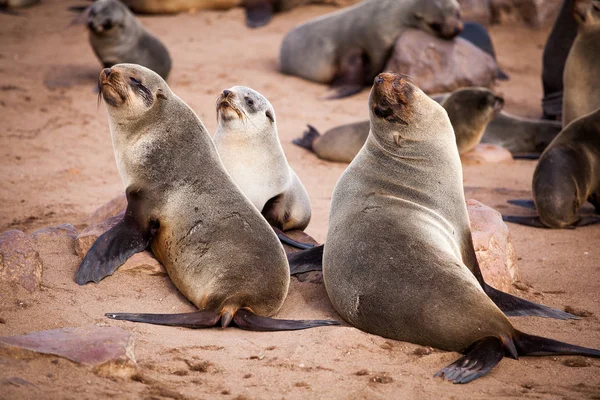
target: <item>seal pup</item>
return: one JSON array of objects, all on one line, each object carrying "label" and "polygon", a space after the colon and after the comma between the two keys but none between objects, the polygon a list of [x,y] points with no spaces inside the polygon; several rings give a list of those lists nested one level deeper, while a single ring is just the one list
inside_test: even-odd
[{"label": "seal pup", "polygon": [[[600,214],[600,108],[590,114],[571,122],[556,138],[542,154],[534,172],[532,186],[534,201],[532,205],[538,212],[539,217],[515,216],[503,216],[504,221],[542,228],[572,228],[600,223],[600,216],[596,215],[582,216],[579,211],[587,200],[595,207],[596,214]],[[517,200],[509,203],[528,206],[530,202]]]},{"label": "seal pup", "polygon": [[600,62],[600,3],[584,0],[575,0],[574,15],[579,25],[579,29],[566,61],[563,80],[564,88],[562,122],[565,127],[572,121],[590,113],[600,107],[600,70],[598,66]]},{"label": "seal pup", "polygon": [[96,0],[89,8],[87,12],[87,24],[90,42],[96,55],[105,68],[120,63],[135,63],[146,67],[158,73],[163,79],[167,80],[171,67],[171,59],[165,46],[154,36],[145,29],[127,7],[118,0]]},{"label": "seal pup", "polygon": [[[439,97],[442,106],[446,109],[454,129],[458,149],[460,154],[464,154],[475,148],[486,131],[487,126],[495,117],[501,109],[504,103],[503,99],[486,88],[473,87],[459,89],[446,96]],[[370,122],[366,121],[336,127],[320,135],[316,129],[309,125],[303,137],[293,140],[294,144],[314,152],[319,158],[331,161],[344,162],[350,162],[364,145],[369,132]]]},{"label": "seal pup", "polygon": [[556,20],[544,47],[542,67],[542,79],[544,96],[542,100],[543,115],[545,119],[556,120],[560,121],[562,113],[563,89],[563,80],[564,68],[566,60],[573,42],[577,34],[577,23],[573,14],[574,0],[564,0]]},{"label": "seal pup", "polygon": [[310,221],[311,213],[311,204],[307,191],[296,174],[288,163],[278,137],[274,108],[266,98],[258,92],[250,88],[242,86],[236,86],[225,90],[219,95],[216,106],[218,126],[213,139],[222,162],[232,179],[272,226],[283,231],[295,229],[304,230]]},{"label": "seal pup", "polygon": [[173,283],[200,311],[184,314],[107,314],[109,318],[156,324],[198,328],[214,326],[220,321],[223,328],[233,322],[240,328],[254,330],[291,330],[336,324],[332,321],[299,321],[277,320],[268,318],[279,310],[287,294],[289,283],[289,269],[282,246],[266,221],[229,177],[203,124],[189,106],[176,96],[158,74],[142,66],[130,64],[119,64],[101,72],[99,79],[101,95],[107,105],[111,135],[118,169],[126,189],[128,205],[123,220],[98,238],[83,260],[76,275],[76,282],[81,285],[91,281],[97,282],[114,272],[129,256],[150,246],[154,254],[166,269]]},{"label": "seal pup", "polygon": [[[439,168],[439,174],[444,175],[436,178],[429,176],[430,181],[435,187],[430,188],[424,183],[419,186],[411,180],[407,180],[407,186],[417,188],[423,197],[417,204],[431,209],[430,213],[438,213],[446,218],[445,222],[440,222],[447,236],[454,238],[453,248],[459,249],[463,262],[471,272],[479,286],[507,316],[536,316],[560,319],[576,319],[574,315],[553,308],[528,301],[497,290],[484,281],[473,246],[470,226],[465,203],[462,182],[460,160],[456,164],[454,159],[447,156],[446,164],[440,164],[422,156],[414,155],[415,160],[429,160],[432,164],[431,168]],[[400,76],[388,73],[379,75],[383,80],[374,86],[371,102],[371,113],[387,115],[390,120],[399,119],[394,124],[402,124],[406,122],[397,115],[401,111],[394,111],[402,105],[396,103],[396,99],[388,96],[399,96],[395,91],[389,92],[386,87],[399,85],[414,97],[414,101],[403,107],[410,111],[414,107],[437,108],[429,105],[437,102],[433,99],[418,101],[423,92]],[[331,245],[327,240],[325,245],[288,255],[291,274],[295,275],[310,271],[317,271],[324,268],[323,252]],[[378,182],[384,189],[390,187],[399,188],[403,174],[414,172],[420,176],[413,166],[405,165],[401,166],[408,172],[403,172],[396,178],[396,170],[400,167],[393,163],[390,172],[385,174],[398,181],[386,178],[373,178],[373,182]],[[365,193],[358,198],[369,195],[378,196],[378,191],[371,188],[374,183],[362,189]],[[365,212],[377,212],[387,215],[388,210],[373,206],[372,211],[365,204]],[[439,146],[450,146],[446,152],[458,153],[456,144],[443,142]],[[371,139],[374,126],[373,117],[371,115],[369,137]],[[368,138],[358,154],[365,153],[365,147],[370,146]],[[384,227],[387,232],[389,223],[384,222],[372,226]],[[355,163],[359,163],[355,158],[346,171],[351,171]],[[388,171],[385,164],[378,167],[378,171]],[[330,215],[337,211],[334,207],[338,203],[332,203]],[[427,193],[444,193],[444,196],[434,196]],[[492,97],[484,96],[488,104],[492,102]],[[451,96],[441,96],[442,101],[447,101]],[[461,182],[456,187],[450,186],[458,180]],[[372,172],[363,179],[371,179]],[[433,238],[442,233],[431,233]],[[448,112],[443,116],[450,121]],[[397,214],[391,214],[388,218],[395,218]],[[414,121],[415,126],[419,126],[419,120]],[[375,96],[380,90],[384,94]],[[364,239],[355,243],[364,243]],[[472,109],[472,104],[465,109]],[[428,140],[435,140],[435,135]],[[387,93],[388,97],[380,97]],[[353,235],[347,239],[352,241]],[[388,129],[395,125],[389,125]],[[456,136],[452,131],[452,137]],[[437,184],[441,185],[438,189]]]},{"label": "seal pup", "polygon": [[327,98],[339,98],[358,93],[365,86],[370,85],[374,77],[382,71],[397,39],[407,28],[420,29],[446,39],[452,39],[461,32],[463,27],[460,18],[460,6],[456,0],[365,0],[357,5],[319,17],[298,26],[288,33],[283,40],[280,51],[279,66],[282,73],[301,77],[314,82],[331,84],[333,90]]},{"label": "seal pup", "polygon": [[376,77],[369,101],[371,130],[365,145],[340,178],[333,193],[327,238],[323,261],[323,278],[328,295],[334,307],[345,320],[359,329],[385,337],[462,353],[463,357],[436,373],[455,383],[467,383],[488,373],[505,356],[517,359],[520,355],[571,354],[600,357],[600,350],[581,347],[527,334],[516,330],[501,311],[486,294],[469,267],[469,263],[476,264],[463,191],[461,166],[450,122],[444,109],[400,75],[385,73]]}]

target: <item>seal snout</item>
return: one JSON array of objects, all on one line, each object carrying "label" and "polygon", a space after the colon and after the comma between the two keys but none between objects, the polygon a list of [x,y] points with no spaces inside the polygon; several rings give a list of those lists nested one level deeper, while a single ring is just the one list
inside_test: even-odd
[{"label": "seal snout", "polygon": [[217,117],[226,120],[230,120],[236,118],[236,117],[241,119],[243,115],[239,108],[236,104],[236,93],[233,91],[225,88],[219,96],[217,100]]}]

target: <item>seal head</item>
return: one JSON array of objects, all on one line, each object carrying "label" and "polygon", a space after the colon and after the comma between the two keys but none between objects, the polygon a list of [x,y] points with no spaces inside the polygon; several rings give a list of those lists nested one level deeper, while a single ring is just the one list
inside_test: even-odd
[{"label": "seal head", "polygon": [[461,19],[460,6],[457,1],[445,1],[435,0],[430,2],[424,1],[417,1],[417,8],[414,13],[414,18],[413,22],[415,27],[422,30],[445,39],[452,39],[461,33],[464,29],[464,25]]}]

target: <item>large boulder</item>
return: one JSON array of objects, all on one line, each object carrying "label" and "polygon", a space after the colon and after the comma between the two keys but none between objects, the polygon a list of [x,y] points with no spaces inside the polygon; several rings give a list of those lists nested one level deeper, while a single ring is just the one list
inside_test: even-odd
[{"label": "large boulder", "polygon": [[501,214],[497,211],[475,200],[468,199],[467,204],[474,247],[484,279],[490,286],[505,292],[509,292],[513,284],[520,278],[516,263],[517,256],[513,246],[507,225],[503,222]]},{"label": "large boulder", "polygon": [[491,87],[497,75],[497,64],[491,56],[466,40],[458,37],[453,40],[443,40],[420,30],[411,29],[406,31],[398,38],[391,56],[386,66],[386,70],[409,75],[422,90],[428,94],[451,92],[461,87],[472,86]]},{"label": "large boulder", "polygon": [[0,234],[0,280],[18,284],[31,292],[39,288],[42,278],[43,266],[42,261],[38,252],[35,248],[35,244],[31,237],[20,231],[16,230],[11,230]]}]

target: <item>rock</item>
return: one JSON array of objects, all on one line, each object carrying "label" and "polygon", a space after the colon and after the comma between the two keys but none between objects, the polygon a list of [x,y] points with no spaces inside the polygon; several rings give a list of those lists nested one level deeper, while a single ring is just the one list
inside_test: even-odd
[{"label": "rock", "polygon": [[80,233],[76,238],[74,248],[77,255],[83,258],[98,237],[121,221],[124,216],[124,211],[121,212],[107,218],[95,224],[89,226]]},{"label": "rock", "polygon": [[17,230],[11,230],[0,234],[0,280],[4,281],[17,283],[26,289],[31,292],[39,288],[42,278],[43,266],[42,261],[38,252],[34,247],[34,241],[22,232]]},{"label": "rock", "polygon": [[63,224],[58,226],[43,228],[38,230],[33,233],[31,237],[35,243],[36,248],[41,254],[43,248],[52,252],[63,252],[63,249],[68,248],[72,253],[74,248],[74,243],[77,236],[77,230],[70,224]]},{"label": "rock", "polygon": [[461,16],[464,21],[473,21],[485,24],[490,22],[491,16],[490,4],[490,0],[458,0],[461,7]]},{"label": "rock", "polygon": [[467,199],[467,204],[474,247],[484,279],[490,286],[502,291],[509,292],[513,283],[519,279],[519,275],[516,263],[517,256],[513,246],[507,225],[502,220],[501,213],[475,200]]},{"label": "rock", "polygon": [[538,27],[544,23],[555,19],[559,11],[562,4],[562,0],[490,0],[491,23],[503,23],[524,22],[534,27]]},{"label": "rock", "polygon": [[[319,243],[310,236],[303,231],[299,230],[290,230],[285,232],[285,235],[296,241],[301,243],[312,244],[318,247]],[[286,244],[282,244],[287,255],[289,254],[300,251],[300,249],[290,246]]]},{"label": "rock", "polygon": [[492,144],[479,144],[472,150],[462,155],[461,156],[461,161],[467,163],[495,163],[512,162],[513,160],[512,154],[506,149],[500,146]]},{"label": "rock", "polygon": [[37,353],[57,355],[93,368],[94,372],[102,376],[129,378],[136,373],[136,363],[133,348],[133,339],[128,332],[118,327],[109,327],[87,326],[88,327],[66,328],[35,332],[18,336],[6,336],[0,337],[0,345],[2,352],[19,358],[20,351],[24,350]]},{"label": "rock", "polygon": [[155,258],[151,252],[147,251],[142,251],[131,256],[118,270],[119,273],[124,272],[140,273],[150,275],[166,276],[167,274],[166,270],[160,262]]},{"label": "rock", "polygon": [[90,215],[86,222],[87,226],[95,225],[106,220],[108,218],[113,217],[119,214],[125,210],[127,206],[127,200],[125,194],[121,194],[100,207]]},{"label": "rock", "polygon": [[399,37],[385,70],[397,72],[409,75],[424,92],[430,94],[446,92],[450,92],[461,87],[470,86],[479,86],[490,87],[494,82],[497,72],[497,65],[492,57],[464,39],[458,37],[453,40],[444,40],[419,30],[409,29]]}]

